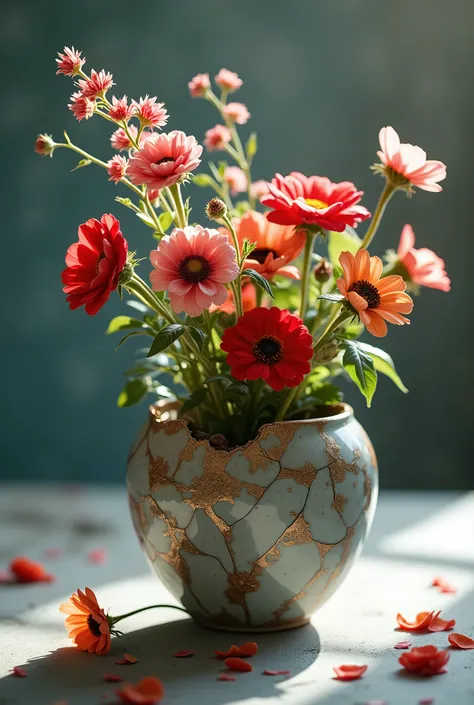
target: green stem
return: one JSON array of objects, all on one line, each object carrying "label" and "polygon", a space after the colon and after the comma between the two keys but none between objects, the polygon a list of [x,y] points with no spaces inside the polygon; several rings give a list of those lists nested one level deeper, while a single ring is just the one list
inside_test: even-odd
[{"label": "green stem", "polygon": [[318,340],[314,345],[314,352],[321,347],[329,335],[346,320],[354,315],[353,312],[348,311],[345,309],[341,310],[337,308],[329,320],[327,325],[325,329],[321,335]]},{"label": "green stem", "polygon": [[[222,219],[226,225],[231,235],[237,258],[240,269],[242,267],[240,247],[235,229],[231,220],[227,214]],[[235,303],[237,315],[239,317],[243,315],[242,293],[241,282],[241,277],[239,274],[237,281],[232,283],[232,287],[234,291]]]},{"label": "green stem", "polygon": [[112,625],[116,624],[120,621],[124,619],[139,613],[146,611],[150,609],[161,608],[174,609],[190,614],[185,608],[174,605],[157,604],[135,610],[124,614],[117,617],[110,617]]},{"label": "green stem", "polygon": [[395,193],[396,189],[389,181],[387,181],[376,207],[372,220],[359,248],[363,248],[367,249],[372,241],[378,229],[385,209],[393,194]]},{"label": "green stem", "polygon": [[310,283],[312,255],[316,234],[309,231],[306,231],[306,237],[301,286],[301,296],[300,316],[303,321],[308,306]]},{"label": "green stem", "polygon": [[180,188],[180,184],[175,184],[169,189],[174,201],[175,207],[175,221],[176,225],[180,228],[186,227],[187,223],[185,211]]}]

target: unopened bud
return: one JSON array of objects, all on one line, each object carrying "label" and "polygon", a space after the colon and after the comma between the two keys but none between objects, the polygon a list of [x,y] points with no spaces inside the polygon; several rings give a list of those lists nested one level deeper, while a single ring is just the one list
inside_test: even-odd
[{"label": "unopened bud", "polygon": [[134,272],[134,266],[137,262],[131,258],[129,258],[124,267],[120,275],[119,280],[119,286],[125,286],[132,279]]},{"label": "unopened bud", "polygon": [[40,134],[37,138],[35,144],[35,152],[43,156],[47,156],[48,155],[52,157],[56,145],[52,138],[52,136],[47,134]]},{"label": "unopened bud", "polygon": [[207,217],[211,220],[217,220],[221,219],[226,215],[227,211],[227,207],[225,203],[219,198],[215,197],[210,200],[206,206],[205,210]]},{"label": "unopened bud", "polygon": [[333,271],[333,268],[330,262],[323,257],[314,270],[314,276],[316,280],[320,283],[324,283],[328,281],[332,275]]}]

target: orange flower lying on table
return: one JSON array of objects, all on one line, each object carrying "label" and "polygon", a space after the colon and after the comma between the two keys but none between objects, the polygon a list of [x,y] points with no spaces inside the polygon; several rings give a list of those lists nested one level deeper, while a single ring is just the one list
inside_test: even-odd
[{"label": "orange flower lying on table", "polygon": [[107,654],[111,647],[111,631],[109,621],[104,611],[99,605],[93,591],[86,587],[84,592],[78,589],[71,597],[69,601],[60,605],[60,611],[68,615],[65,621],[65,626],[69,633],[69,638],[73,639],[80,650],[100,654]]}]

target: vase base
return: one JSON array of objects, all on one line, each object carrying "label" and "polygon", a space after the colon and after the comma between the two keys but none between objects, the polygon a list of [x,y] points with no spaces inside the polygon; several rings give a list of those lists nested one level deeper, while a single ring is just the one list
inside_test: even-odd
[{"label": "vase base", "polygon": [[204,628],[216,631],[235,633],[266,633],[286,631],[306,626],[310,622],[310,618],[303,618],[286,623],[269,625],[236,625],[222,624],[215,622],[207,621],[193,616],[194,621],[200,626]]}]

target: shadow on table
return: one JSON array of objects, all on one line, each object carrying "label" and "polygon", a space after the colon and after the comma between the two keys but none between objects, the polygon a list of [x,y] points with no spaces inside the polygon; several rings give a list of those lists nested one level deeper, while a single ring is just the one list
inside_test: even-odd
[{"label": "shadow on table", "polygon": [[[190,618],[153,626],[128,633],[113,641],[112,651],[108,656],[99,657],[79,652],[73,647],[59,649],[54,652],[21,665],[28,671],[28,678],[7,677],[0,681],[0,702],[25,703],[34,701],[35,705],[50,705],[58,700],[67,699],[69,705],[116,701],[115,692],[121,684],[104,682],[104,674],[118,674],[127,681],[136,682],[145,676],[154,675],[162,678],[171,702],[222,705],[253,697],[268,698],[283,692],[287,678],[283,676],[262,676],[264,669],[290,670],[293,677],[308,668],[316,659],[320,650],[320,641],[317,631],[310,625],[291,631],[267,634],[236,634],[211,631],[198,626]],[[258,640],[259,653],[251,659],[253,673],[234,673],[237,682],[218,682],[217,677],[228,670],[223,662],[214,656],[214,651],[228,648],[233,643],[239,643],[253,639]],[[134,665],[115,665],[115,660],[122,658],[124,652],[134,655],[138,660]],[[174,658],[173,654],[182,650],[192,650],[196,654],[190,658]]]}]

